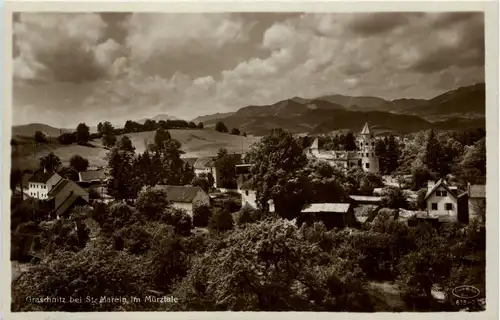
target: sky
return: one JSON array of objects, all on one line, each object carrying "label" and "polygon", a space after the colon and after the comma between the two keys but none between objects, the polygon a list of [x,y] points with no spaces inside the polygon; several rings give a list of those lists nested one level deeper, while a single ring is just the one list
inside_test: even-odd
[{"label": "sky", "polygon": [[448,90],[484,81],[484,17],[482,13],[413,13],[101,13],[19,13],[14,15],[13,38],[13,124],[43,123],[57,127],[72,128],[82,121],[92,126],[103,120],[122,125],[126,120],[137,120],[162,114],[189,120],[201,115],[234,111],[244,106],[270,104],[296,96],[311,98],[331,94],[375,96],[387,99],[406,98],[431,98]]}]

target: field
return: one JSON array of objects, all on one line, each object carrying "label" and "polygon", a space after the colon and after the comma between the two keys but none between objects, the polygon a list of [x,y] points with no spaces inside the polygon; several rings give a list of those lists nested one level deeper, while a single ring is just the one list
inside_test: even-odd
[{"label": "field", "polygon": [[[63,165],[67,165],[71,157],[76,154],[88,159],[91,166],[104,166],[106,163],[105,157],[108,151],[102,145],[100,140],[91,141],[88,146],[83,146],[75,144],[69,145],[61,145],[55,142],[44,145],[37,146],[33,146],[31,138],[15,137],[18,142],[18,146],[13,148],[12,153],[12,162],[13,167],[23,169],[34,169],[38,167],[38,159],[52,152],[61,159]],[[208,129],[173,129],[169,131],[172,137],[180,142],[182,145],[181,149],[185,152],[183,157],[193,157],[214,156],[220,148],[225,148],[231,153],[237,153],[246,152],[252,143],[256,142],[260,138],[237,136],[219,132]],[[125,134],[130,138],[138,153],[144,152],[147,144],[153,142],[155,131],[131,133]],[[122,138],[119,135],[117,139]]]}]

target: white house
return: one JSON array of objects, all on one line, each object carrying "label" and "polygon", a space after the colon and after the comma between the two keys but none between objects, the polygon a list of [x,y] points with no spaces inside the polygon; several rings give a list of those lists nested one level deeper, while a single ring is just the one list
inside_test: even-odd
[{"label": "white house", "polygon": [[213,176],[214,180],[214,184],[213,187],[216,188],[220,179],[219,175],[218,174],[216,166],[215,168],[214,158],[212,157],[204,157],[202,158],[198,158],[194,164],[193,166],[195,175],[198,176],[203,173],[209,174],[207,173],[209,173]]},{"label": "white house", "polygon": [[438,182],[428,181],[428,189],[425,198],[426,208],[428,215],[439,219],[440,221],[455,222],[459,221],[458,214],[458,201],[457,188],[448,184],[445,180],[441,179]]},{"label": "white house", "polygon": [[50,171],[44,170],[38,170],[32,175],[28,181],[27,191],[28,195],[32,197],[37,199],[44,200],[48,198],[48,195],[51,190],[62,178],[58,173]]},{"label": "white house", "polygon": [[[242,208],[246,206],[249,206],[255,209],[259,208],[258,207],[257,201],[256,194],[257,193],[251,181],[252,180],[246,180],[239,186],[238,191],[240,193],[241,197],[241,204]],[[272,199],[268,201],[268,206],[269,212],[274,212],[274,203]]]},{"label": "white house", "polygon": [[210,206],[210,197],[204,190],[199,187],[191,186],[184,186],[162,185],[156,186],[165,190],[167,194],[167,199],[171,204],[174,208],[186,210],[192,217],[192,215],[195,207],[201,205]]}]

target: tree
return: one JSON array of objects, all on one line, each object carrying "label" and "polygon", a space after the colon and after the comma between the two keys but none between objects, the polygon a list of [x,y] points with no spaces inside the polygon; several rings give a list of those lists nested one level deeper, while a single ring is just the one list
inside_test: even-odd
[{"label": "tree", "polygon": [[231,213],[227,210],[223,208],[218,208],[220,209],[216,209],[211,218],[208,226],[210,230],[217,231],[224,231],[231,230],[233,227],[233,218]]},{"label": "tree", "polygon": [[213,187],[215,182],[215,178],[213,176],[211,172],[203,172],[198,175],[198,178],[206,179],[208,182],[208,190],[209,190]]},{"label": "tree", "polygon": [[137,191],[137,186],[134,177],[133,156],[133,152],[122,150],[117,147],[113,147],[107,154],[107,159],[108,163],[107,166],[110,176],[107,186],[109,193],[116,198],[121,199],[127,199],[134,198]]},{"label": "tree", "polygon": [[382,205],[387,208],[396,209],[408,209],[408,203],[404,194],[402,190],[398,188],[395,187],[385,188],[384,193],[382,199]]},{"label": "tree", "polygon": [[158,150],[162,148],[167,141],[171,140],[171,136],[168,130],[166,130],[160,127],[160,128],[156,130],[156,131],[154,139],[154,143],[156,150]]},{"label": "tree", "polygon": [[116,136],[113,134],[106,134],[102,135],[102,141],[103,145],[107,148],[111,148],[116,145],[117,140]]},{"label": "tree", "polygon": [[234,128],[231,130],[231,134],[234,135],[240,135],[240,130],[238,128]]},{"label": "tree", "polygon": [[125,133],[130,133],[135,132],[137,127],[135,122],[130,120],[127,120],[124,126],[124,129]]},{"label": "tree", "polygon": [[219,132],[226,133],[228,132],[228,128],[226,126],[222,121],[218,121],[215,126],[215,130]]},{"label": "tree", "polygon": [[183,304],[174,306],[182,310],[283,311],[337,311],[346,310],[371,311],[372,305],[363,288],[362,277],[357,270],[350,269],[340,263],[341,259],[331,261],[327,254],[316,244],[308,241],[292,222],[280,219],[263,221],[253,224],[247,224],[244,228],[229,233],[216,244],[194,260],[190,271],[173,294],[184,297]]},{"label": "tree", "polygon": [[21,192],[22,190],[22,171],[18,169],[15,169],[11,168],[10,179],[10,189],[14,192],[16,188],[19,185],[21,188]]},{"label": "tree", "polygon": [[155,120],[147,119],[144,124],[143,126],[145,131],[151,131],[155,130],[156,124]]},{"label": "tree", "polygon": [[472,146],[468,148],[464,155],[462,159],[459,163],[455,171],[459,177],[463,180],[467,181],[471,183],[485,183],[486,169],[486,151],[485,138],[483,138],[478,141]]},{"label": "tree", "polygon": [[76,132],[71,132],[73,133],[64,133],[59,136],[58,139],[59,142],[64,145],[72,144],[72,143],[76,142]]},{"label": "tree", "polygon": [[103,135],[113,135],[114,133],[115,128],[113,126],[109,121],[107,121],[102,124],[102,125],[100,133]]},{"label": "tree", "polygon": [[191,234],[192,224],[192,219],[190,215],[186,211],[174,208],[168,208],[164,213],[167,217],[167,223],[173,226],[176,234],[184,236],[188,236]]},{"label": "tree", "polygon": [[210,190],[210,185],[208,179],[200,176],[193,178],[192,182],[191,180],[191,185],[200,187],[201,189],[208,193]]},{"label": "tree", "polygon": [[102,130],[103,126],[102,122],[99,122],[97,126],[97,132],[100,134],[102,134]]},{"label": "tree", "polygon": [[425,155],[423,159],[424,164],[431,172],[436,173],[439,177],[443,177],[447,174],[444,167],[445,165],[442,158],[443,154],[441,146],[435,135],[434,130],[431,129],[428,134],[426,146],[425,151]]},{"label": "tree", "polygon": [[89,141],[90,135],[89,128],[85,123],[81,123],[77,126],[76,131],[76,142],[81,145],[85,144]]},{"label": "tree", "polygon": [[86,171],[89,165],[89,161],[81,156],[79,155],[75,155],[70,158],[70,166],[76,170],[76,171],[81,172]]},{"label": "tree", "polygon": [[251,169],[252,179],[256,186],[258,204],[261,209],[267,212],[268,201],[273,199],[276,212],[283,217],[294,219],[300,213],[309,196],[309,188],[307,174],[303,169],[306,167],[308,160],[303,152],[301,144],[292,134],[287,132],[282,129],[273,129],[270,134],[264,137],[253,146],[247,156],[250,161],[253,165]]},{"label": "tree", "polygon": [[247,133],[245,132],[243,132],[242,136],[247,137]]},{"label": "tree", "polygon": [[420,163],[421,164],[416,164],[416,165],[412,170],[412,190],[414,190],[415,191],[427,186],[427,182],[430,180],[434,180],[436,178],[435,177],[424,165]]},{"label": "tree", "polygon": [[156,187],[145,186],[139,193],[135,202],[135,206],[140,213],[145,217],[150,220],[162,220],[162,216],[166,208],[169,208],[169,203],[166,190],[160,187]]},{"label": "tree", "polygon": [[34,135],[34,141],[38,143],[46,143],[48,142],[46,137],[45,134],[40,131],[36,131]]},{"label": "tree", "polygon": [[234,156],[229,155],[227,149],[221,148],[218,152],[217,156],[215,160],[215,165],[221,177],[221,187],[224,188],[234,189],[236,186],[236,174],[235,165],[236,165]]},{"label": "tree", "polygon": [[356,144],[356,142],[354,136],[352,132],[348,132],[346,136],[345,135],[344,149],[348,151],[352,151],[357,149]]},{"label": "tree", "polygon": [[43,157],[40,158],[40,168],[45,169],[48,171],[56,171],[61,165],[61,159],[54,154],[52,152],[47,155]]},{"label": "tree", "polygon": [[59,175],[60,175],[64,178],[69,179],[73,181],[79,181],[79,171],[77,171],[74,167],[70,166],[62,166],[58,171]]},{"label": "tree", "polygon": [[306,170],[308,173],[308,177],[310,181],[311,191],[311,196],[310,200],[313,202],[342,202],[347,200],[347,194],[342,185],[345,179],[345,178],[341,172],[337,170],[328,163],[321,161],[312,160],[308,164]]},{"label": "tree", "polygon": [[131,139],[127,136],[123,136],[117,144],[117,147],[121,150],[129,152],[134,152],[135,150],[135,148],[132,143]]},{"label": "tree", "polygon": [[200,121],[197,125],[198,130],[199,129],[203,129],[204,127],[203,123],[201,122]]},{"label": "tree", "polygon": [[418,210],[423,210],[426,208],[426,204],[425,197],[428,191],[426,187],[424,187],[417,191],[417,197],[416,206]]},{"label": "tree", "polygon": [[183,167],[181,181],[180,180],[181,185],[186,185],[191,183],[195,177],[194,168],[190,166],[188,162],[186,162]]},{"label": "tree", "polygon": [[196,205],[193,211],[193,225],[197,227],[206,227],[208,224],[211,218],[212,213],[209,206],[205,205]]},{"label": "tree", "polygon": [[185,243],[183,238],[175,234],[168,233],[158,241],[154,248],[154,257],[151,263],[153,270],[153,282],[156,288],[166,291],[170,291],[175,280],[184,278],[189,270],[188,255],[186,251]]},{"label": "tree", "polygon": [[188,124],[188,128],[194,129],[198,127],[197,126],[194,122],[189,122]]},{"label": "tree", "polygon": [[237,220],[237,224],[241,226],[247,223],[253,223],[262,220],[265,216],[261,211],[252,207],[247,204],[246,204],[241,209]]},{"label": "tree", "polygon": [[390,134],[386,145],[386,150],[387,164],[386,173],[390,173],[389,174],[393,172],[398,168],[399,164],[399,159],[401,155],[401,151],[400,150],[399,145],[395,138],[392,134]]}]

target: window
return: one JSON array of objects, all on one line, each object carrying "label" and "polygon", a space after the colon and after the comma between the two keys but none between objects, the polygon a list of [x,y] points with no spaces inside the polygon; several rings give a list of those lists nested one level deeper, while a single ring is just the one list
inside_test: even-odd
[{"label": "window", "polygon": [[446,203],[445,206],[445,210],[453,210],[453,204],[451,203]]},{"label": "window", "polygon": [[438,207],[437,203],[432,203],[431,208],[433,210],[437,210],[438,208]]},{"label": "window", "polygon": [[369,168],[369,163],[366,163],[365,166],[367,168]]},{"label": "window", "polygon": [[248,194],[248,190],[245,190],[245,195],[248,196],[249,192]]},{"label": "window", "polygon": [[366,153],[366,157],[370,156],[369,155],[369,153]]},{"label": "window", "polygon": [[436,191],[436,196],[445,197],[447,196],[447,192],[445,191]]}]

